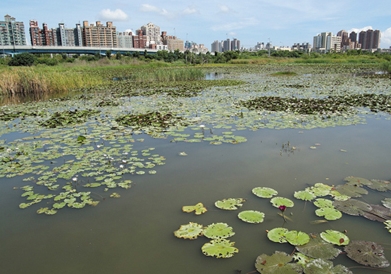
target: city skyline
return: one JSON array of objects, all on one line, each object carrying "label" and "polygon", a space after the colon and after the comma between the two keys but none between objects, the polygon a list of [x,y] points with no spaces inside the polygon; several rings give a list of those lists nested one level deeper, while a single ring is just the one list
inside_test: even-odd
[{"label": "city skyline", "polygon": [[[105,1],[78,1],[70,0],[59,8],[59,5],[48,1],[21,1],[8,1],[2,5],[3,12],[10,15],[23,22],[28,29],[29,20],[37,20],[39,24],[46,23],[49,28],[55,28],[60,23],[64,23],[67,28],[74,28],[76,24],[86,21],[94,22],[99,21],[112,21],[119,32],[130,30],[134,33],[143,25],[152,22],[157,25],[169,35],[176,35],[179,39],[193,41],[199,44],[203,44],[210,49],[212,43],[217,40],[236,39],[241,40],[241,46],[247,48],[253,47],[259,42],[270,42],[276,46],[290,46],[296,43],[306,42],[312,44],[313,36],[323,32],[330,32],[334,34],[343,29],[349,32],[354,31],[358,33],[363,30],[372,29],[377,29],[381,31],[380,48],[389,48],[391,44],[391,1],[381,0],[372,5],[362,1],[330,1],[323,3],[311,0],[301,0],[286,3],[277,1],[265,0],[254,2],[247,1],[218,3],[202,1],[190,4],[173,1],[164,3],[153,0],[146,3],[131,4],[121,0],[112,2],[109,7]],[[30,36],[26,33],[27,43],[30,44]]]}]

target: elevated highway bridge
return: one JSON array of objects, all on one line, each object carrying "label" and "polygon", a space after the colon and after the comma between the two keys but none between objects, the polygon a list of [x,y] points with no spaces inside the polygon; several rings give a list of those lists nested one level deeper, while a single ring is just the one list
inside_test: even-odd
[{"label": "elevated highway bridge", "polygon": [[124,54],[129,53],[134,53],[138,52],[140,55],[144,55],[146,49],[148,54],[156,54],[158,50],[149,49],[129,48],[118,48],[96,47],[83,47],[77,46],[73,47],[65,46],[31,46],[27,45],[25,46],[0,46],[0,54],[10,55],[12,56],[21,53],[44,54],[88,54],[93,55],[95,54],[106,55],[106,51],[110,51],[114,55],[118,53]]}]

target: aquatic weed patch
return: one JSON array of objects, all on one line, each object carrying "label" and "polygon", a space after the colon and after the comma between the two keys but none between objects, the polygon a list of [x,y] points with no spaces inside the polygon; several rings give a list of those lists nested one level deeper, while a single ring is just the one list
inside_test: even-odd
[{"label": "aquatic weed patch", "polygon": [[84,122],[90,117],[98,114],[100,112],[97,110],[87,109],[83,110],[75,109],[74,110],[70,110],[62,112],[56,112],[52,114],[50,118],[46,120],[39,123],[41,125],[45,127],[52,128],[54,128],[64,126],[72,125]]}]

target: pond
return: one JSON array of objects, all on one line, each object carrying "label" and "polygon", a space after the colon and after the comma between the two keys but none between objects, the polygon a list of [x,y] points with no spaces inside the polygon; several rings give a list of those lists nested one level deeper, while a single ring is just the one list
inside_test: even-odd
[{"label": "pond", "polygon": [[[339,115],[328,113],[330,117],[321,119],[321,115],[313,115],[246,108],[239,103],[265,95],[285,97],[322,98],[331,92],[340,95],[370,93],[391,95],[389,79],[347,78],[347,74],[331,73],[321,74],[314,68],[303,68],[301,76],[274,78],[264,71],[231,73],[229,77],[245,80],[247,84],[237,87],[222,87],[210,88],[191,98],[175,98],[159,94],[146,97],[106,97],[120,105],[97,107],[98,98],[33,103],[29,105],[0,108],[3,114],[20,114],[19,118],[1,120],[0,224],[2,273],[256,273],[255,261],[260,254],[272,255],[276,250],[292,254],[296,248],[288,243],[277,243],[269,240],[267,231],[280,227],[315,235],[330,229],[342,232],[352,241],[360,240],[378,242],[383,246],[386,259],[391,260],[390,234],[383,223],[343,213],[342,218],[328,221],[316,215],[314,202],[295,198],[294,193],[320,183],[338,188],[348,176],[390,181],[391,123],[389,112],[373,112],[362,106]],[[227,223],[236,234],[228,238],[238,250],[231,258],[219,259],[203,255],[201,248],[211,240],[202,235],[193,240],[175,238],[174,232],[190,222],[206,226],[215,223]],[[153,125],[125,126],[116,118],[135,113],[153,113],[155,119],[164,107],[181,119],[164,116],[168,125],[166,129]],[[271,204],[271,199],[258,197],[251,191],[257,187],[269,187],[279,192],[277,196],[289,198],[295,206],[286,208],[283,216],[280,210]],[[382,199],[391,198],[391,190],[381,192],[365,187],[369,194],[353,198],[369,204],[381,204]],[[341,254],[331,262],[346,266],[354,273],[366,273],[370,270]],[[237,217],[242,210],[256,210],[266,214],[262,223],[245,223]],[[63,126],[46,127],[49,120],[72,111],[77,113],[79,121],[63,122]],[[229,198],[241,198],[245,200],[237,210],[223,210],[216,207],[215,202]],[[204,214],[184,213],[181,207],[201,203],[208,209]],[[58,205],[54,213],[37,214],[37,209],[46,208],[51,209]],[[83,111],[92,109],[100,111],[85,116]],[[81,208],[82,201],[90,201]],[[389,266],[381,271],[391,271]],[[321,197],[332,200],[332,196]]]}]

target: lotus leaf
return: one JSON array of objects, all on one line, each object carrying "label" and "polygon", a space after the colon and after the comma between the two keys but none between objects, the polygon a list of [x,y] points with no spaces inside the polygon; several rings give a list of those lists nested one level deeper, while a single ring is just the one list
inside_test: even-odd
[{"label": "lotus leaf", "polygon": [[383,205],[384,206],[391,209],[391,198],[386,198],[381,201]]},{"label": "lotus leaf", "polygon": [[93,183],[89,183],[82,186],[86,187],[90,187],[93,188],[98,187],[102,185],[101,183],[95,183],[97,182]]},{"label": "lotus leaf", "polygon": [[329,208],[334,208],[333,201],[327,199],[321,198],[319,198],[314,201],[314,205],[320,208],[331,207]]},{"label": "lotus leaf", "polygon": [[339,201],[346,201],[350,199],[352,197],[345,195],[342,194],[336,190],[331,190],[330,193],[331,196],[333,196],[334,200]]},{"label": "lotus leaf", "polygon": [[316,198],[316,197],[312,192],[306,191],[295,191],[294,193],[294,197],[298,199],[300,199],[306,201],[310,201]]},{"label": "lotus leaf", "polygon": [[23,209],[28,207],[32,204],[30,203],[21,203],[20,205],[19,203],[19,208]]},{"label": "lotus leaf", "polygon": [[120,194],[119,194],[115,192],[114,192],[109,196],[112,198],[120,198]]},{"label": "lotus leaf", "polygon": [[390,181],[380,180],[371,180],[371,184],[366,186],[369,188],[375,190],[384,192],[387,191],[391,190],[391,185]]},{"label": "lotus leaf", "polygon": [[325,232],[321,232],[320,235],[322,239],[329,243],[341,246],[344,245],[348,245],[349,243],[349,239],[344,233],[334,230],[326,230]]},{"label": "lotus leaf", "polygon": [[372,184],[373,183],[369,180],[364,178],[351,176],[347,176],[349,177],[344,178],[344,181],[348,182],[348,184],[360,186],[368,186]]},{"label": "lotus leaf", "polygon": [[205,237],[212,239],[218,239],[227,238],[232,236],[236,233],[232,231],[234,229],[227,224],[225,223],[213,223],[204,228],[204,232],[203,233]]},{"label": "lotus leaf", "polygon": [[292,245],[297,246],[303,245],[309,242],[310,241],[310,237],[307,233],[299,231],[293,230],[292,230],[285,233],[285,237],[286,241]]},{"label": "lotus leaf", "polygon": [[349,184],[343,184],[345,185],[340,185],[334,188],[341,194],[344,195],[351,197],[360,197],[363,195],[369,194],[367,193],[369,192],[365,189],[357,185]]},{"label": "lotus leaf", "polygon": [[39,214],[42,214],[49,210],[49,208],[47,207],[43,207],[45,208],[41,208],[37,210],[38,215]]},{"label": "lotus leaf", "polygon": [[302,253],[298,252],[295,252],[293,255],[293,260],[297,262],[297,264],[303,267],[313,260],[314,260],[314,259],[307,256]]},{"label": "lotus leaf", "polygon": [[364,202],[354,199],[350,199],[346,201],[334,201],[333,204],[337,210],[341,211],[346,214],[355,216],[362,215],[366,212],[371,211],[372,207],[368,204]]},{"label": "lotus leaf", "polygon": [[290,263],[292,261],[293,257],[289,255],[284,252],[277,251],[271,256],[264,254],[262,254],[257,257],[255,264],[255,266],[258,272],[264,274],[296,274],[302,272],[301,268],[298,264],[294,264]]},{"label": "lotus leaf", "polygon": [[375,242],[363,241],[352,241],[349,245],[345,246],[344,250],[349,258],[350,258],[358,263],[366,266],[382,268],[388,267],[390,265],[389,261],[385,258],[384,253],[383,247]]},{"label": "lotus leaf", "polygon": [[196,215],[200,215],[206,212],[207,212],[207,210],[202,203],[197,203],[196,205],[192,206],[183,206],[181,211],[189,213],[194,211]]},{"label": "lotus leaf", "polygon": [[221,200],[215,202],[215,206],[218,208],[226,210],[235,210],[242,206],[245,201],[245,199],[241,198],[230,198]]},{"label": "lotus leaf", "polygon": [[279,243],[286,243],[287,241],[285,237],[285,235],[289,230],[285,228],[279,227],[278,228],[274,228],[268,231],[267,234],[268,239],[274,242]]},{"label": "lotus leaf", "polygon": [[363,212],[362,215],[364,217],[370,220],[375,221],[383,222],[386,220],[391,219],[391,209],[378,205],[371,204],[372,211]]},{"label": "lotus leaf", "polygon": [[201,249],[204,255],[219,258],[228,258],[233,257],[234,253],[238,253],[240,251],[238,249],[234,247],[235,242],[230,242],[229,240],[225,239],[214,239],[209,242],[204,244]]},{"label": "lotus leaf", "polygon": [[315,185],[310,188],[310,190],[312,193],[318,197],[326,196],[329,195],[332,188],[331,186],[321,183],[316,183]]},{"label": "lotus leaf", "polygon": [[336,220],[341,218],[342,217],[342,213],[338,210],[334,208],[327,207],[323,207],[316,210],[315,213],[317,216],[322,217],[322,216],[327,220]]},{"label": "lotus leaf", "polygon": [[322,274],[326,273],[331,274],[354,274],[348,268],[342,265],[333,266],[333,263],[330,261],[326,261],[322,259],[319,258],[312,261],[304,267],[304,273],[313,274]]},{"label": "lotus leaf", "polygon": [[57,213],[57,210],[53,209],[51,209],[44,212],[46,215],[53,215]]},{"label": "lotus leaf", "polygon": [[245,222],[250,223],[262,223],[264,220],[265,214],[262,212],[257,211],[253,210],[246,210],[248,211],[243,211],[238,214],[239,219],[240,219]]},{"label": "lotus leaf", "polygon": [[271,198],[279,193],[275,190],[271,188],[267,187],[257,187],[252,189],[252,193],[259,197],[264,198]]},{"label": "lotus leaf", "polygon": [[192,240],[195,239],[199,236],[203,235],[203,225],[197,223],[189,222],[189,224],[183,225],[181,225],[179,229],[174,232],[174,234],[177,238],[190,239]]},{"label": "lotus leaf", "polygon": [[391,234],[391,220],[388,220],[383,223],[387,226],[385,227]]},{"label": "lotus leaf", "polygon": [[53,208],[58,209],[64,208],[63,207],[67,204],[64,202],[60,203],[55,203],[53,204]]},{"label": "lotus leaf", "polygon": [[293,207],[294,206],[294,202],[291,200],[287,198],[281,197],[275,197],[270,200],[271,204],[272,203],[274,207],[279,208],[281,206],[289,207]]},{"label": "lotus leaf", "polygon": [[79,209],[83,208],[86,204],[87,203],[74,202],[72,203],[68,203],[68,207]]},{"label": "lotus leaf", "polygon": [[319,234],[311,234],[310,241],[306,244],[301,246],[297,246],[296,249],[300,252],[310,257],[315,258],[321,258],[325,260],[331,260],[337,257],[341,252],[341,250],[337,248],[335,248],[332,244],[327,242],[323,240],[322,239]]}]

